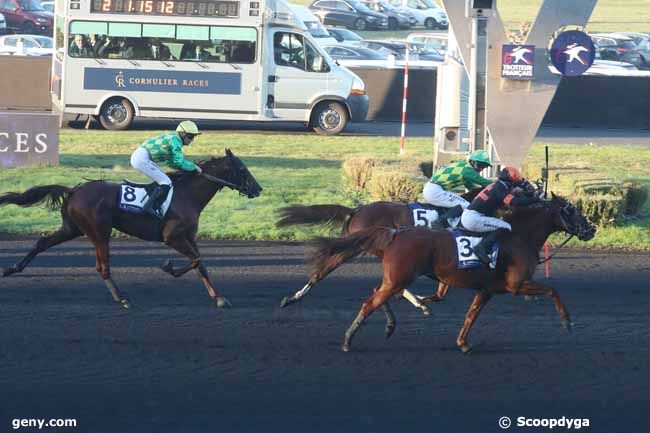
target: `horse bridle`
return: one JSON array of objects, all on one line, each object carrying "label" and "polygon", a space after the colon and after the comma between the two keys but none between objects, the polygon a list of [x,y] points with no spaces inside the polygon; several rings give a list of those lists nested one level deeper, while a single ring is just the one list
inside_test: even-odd
[{"label": "horse bridle", "polygon": [[569,224],[566,220],[564,216],[565,213],[572,205],[568,203],[560,209],[560,220],[563,226],[565,234],[566,233],[570,235],[557,247],[556,251],[544,260],[539,260],[537,264],[542,264],[549,261],[558,253],[560,249],[564,247],[573,237],[578,236],[579,238],[586,233],[586,229],[580,229],[572,224]]},{"label": "horse bridle", "polygon": [[220,184],[228,187],[237,191],[244,196],[248,194],[247,190],[248,186],[247,184],[241,185],[236,184],[221,178],[203,172],[199,175],[210,181],[214,183]]}]

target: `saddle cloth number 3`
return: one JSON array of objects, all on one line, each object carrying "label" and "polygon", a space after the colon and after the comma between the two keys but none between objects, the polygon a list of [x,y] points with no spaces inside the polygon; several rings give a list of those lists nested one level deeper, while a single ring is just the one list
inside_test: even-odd
[{"label": "saddle cloth number 3", "polygon": [[475,260],[478,259],[473,250],[473,247],[479,243],[481,239],[472,237],[457,237],[456,239],[459,258],[459,261]]}]

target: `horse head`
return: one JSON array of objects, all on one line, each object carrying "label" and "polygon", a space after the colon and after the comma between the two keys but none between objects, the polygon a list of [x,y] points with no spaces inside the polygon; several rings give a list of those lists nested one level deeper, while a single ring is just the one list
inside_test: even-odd
[{"label": "horse head", "polygon": [[553,218],[553,222],[558,229],[572,235],[576,236],[582,241],[587,241],[592,239],[596,233],[596,228],[576,207],[564,198],[551,193],[551,200],[546,202]]},{"label": "horse head", "polygon": [[259,184],[243,162],[239,158],[234,155],[230,149],[226,149],[224,158],[214,158],[199,164],[204,173],[216,177],[220,178],[232,184],[232,188],[237,190],[241,195],[245,195],[249,198],[253,198],[258,197],[263,189]]}]

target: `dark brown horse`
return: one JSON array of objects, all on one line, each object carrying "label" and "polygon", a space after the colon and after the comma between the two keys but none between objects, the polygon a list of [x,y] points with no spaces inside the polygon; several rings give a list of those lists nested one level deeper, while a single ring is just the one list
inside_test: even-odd
[{"label": "dark brown horse", "polygon": [[[413,211],[407,204],[381,201],[353,208],[337,205],[314,205],[308,206],[296,205],[279,209],[280,218],[277,223],[278,228],[294,225],[305,225],[326,224],[343,227],[340,235],[344,237],[371,227],[381,226],[396,228],[415,226]],[[314,286],[337,268],[342,263],[328,262],[329,266],[317,274],[313,274],[304,287],[289,297],[284,297],[281,302],[281,308],[298,301],[308,293]],[[405,289],[402,295],[425,315],[430,315],[430,310],[424,303],[438,302],[443,300],[449,288],[446,284],[440,283],[436,294],[422,299]],[[479,187],[460,195],[470,203],[482,189]],[[445,218],[441,214],[440,219]]]},{"label": "dark brown horse", "polygon": [[40,238],[30,252],[17,264],[3,270],[2,276],[6,277],[22,271],[36,255],[54,246],[84,235],[94,244],[96,252],[96,268],[110,291],[114,300],[125,308],[129,308],[129,302],[121,293],[111,277],[109,258],[109,241],[113,228],[132,236],[145,240],[163,242],[189,259],[189,264],[176,270],[169,260],[161,268],[176,278],[193,269],[197,269],[201,279],[218,307],[229,306],[228,300],[218,294],[203,263],[195,240],[200,214],[216,193],[226,186],[236,190],[250,198],[258,197],[262,189],[243,162],[226,148],[226,156],[199,163],[204,173],[198,176],[193,172],[177,172],[169,174],[174,186],[173,199],[163,220],[159,221],[148,215],[133,215],[118,209],[121,184],[102,181],[90,181],[71,188],[59,185],[36,186],[22,193],[6,193],[0,196],[0,206],[10,204],[27,207],[45,203],[53,210],[61,209],[62,227],[52,234]]},{"label": "dark brown horse", "polygon": [[547,238],[554,232],[567,232],[586,242],[594,237],[596,229],[572,204],[561,198],[553,196],[552,200],[533,207],[517,208],[506,219],[512,224],[512,232],[505,235],[500,239],[500,251],[495,270],[484,265],[473,269],[458,270],[457,247],[453,236],[449,231],[418,228],[398,229],[382,227],[366,229],[344,238],[321,238],[317,240],[317,249],[312,258],[315,269],[312,275],[318,275],[332,263],[339,265],[361,254],[373,254],[382,256],[383,278],[381,285],[374,289],[374,294],[364,303],[358,315],[346,332],[343,347],[344,352],[350,350],[352,338],[366,318],[380,306],[389,319],[386,329],[386,337],[391,336],[396,323],[387,301],[394,295],[405,289],[419,276],[428,276],[453,287],[471,288],[478,291],[467,313],[465,321],[457,340],[458,347],[464,352],[469,352],[471,347],[467,342],[468,332],[481,310],[494,294],[509,292],[514,295],[547,296],[553,299],[560,316],[563,327],[570,331],[571,324],[568,312],[554,289],[531,280],[539,261],[539,252]]}]

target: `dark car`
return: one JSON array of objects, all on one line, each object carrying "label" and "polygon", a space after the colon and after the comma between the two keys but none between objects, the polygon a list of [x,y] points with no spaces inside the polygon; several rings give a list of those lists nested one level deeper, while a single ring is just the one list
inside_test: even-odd
[{"label": "dark car", "polygon": [[338,42],[342,43],[351,44],[356,44],[359,42],[364,40],[364,38],[358,34],[350,30],[343,28],[332,27],[328,27],[327,30],[331,36],[335,38]]},{"label": "dark car", "polygon": [[593,34],[592,38],[599,48],[600,52],[600,58],[603,60],[610,60],[630,63],[638,67],[642,67],[641,56],[637,47],[637,46],[632,38],[623,35],[609,34]]},{"label": "dark car", "polygon": [[416,18],[409,12],[399,10],[385,1],[377,0],[363,0],[362,3],[366,5],[370,9],[388,16],[388,28],[391,30],[404,29],[408,29],[417,24]]},{"label": "dark car", "polygon": [[309,8],[325,25],[343,26],[349,28],[358,30],[375,29],[384,29],[388,28],[388,16],[371,10],[363,4],[354,0],[315,0]]},{"label": "dark car", "polygon": [[18,30],[22,33],[27,34],[31,34],[40,33],[45,35],[52,36],[53,32],[53,15],[42,8],[38,0],[0,0],[0,11],[5,17],[8,28]]},{"label": "dark car", "polygon": [[388,55],[362,46],[347,44],[338,44],[340,45],[325,46],[324,49],[334,60],[386,60]]},{"label": "dark car", "polygon": [[636,45],[639,52],[640,58],[640,63],[639,67],[643,69],[650,69],[650,34],[631,32],[621,32],[621,34],[632,39]]},{"label": "dark car", "polygon": [[409,49],[409,58],[412,60],[435,61],[440,62],[444,61],[444,54],[422,43],[408,43],[404,41],[395,41],[372,40],[368,41],[363,41],[359,43],[362,46],[385,53],[387,50],[396,56],[396,60],[405,60],[406,49],[407,45]]}]

